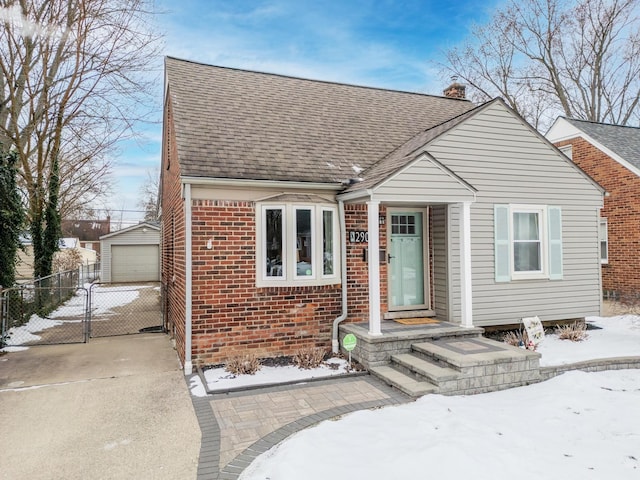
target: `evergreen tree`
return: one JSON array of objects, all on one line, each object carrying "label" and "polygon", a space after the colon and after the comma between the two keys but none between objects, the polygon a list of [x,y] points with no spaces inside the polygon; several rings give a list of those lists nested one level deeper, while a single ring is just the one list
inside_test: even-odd
[{"label": "evergreen tree", "polygon": [[31,224],[31,232],[34,249],[34,278],[40,278],[48,276],[52,274],[53,258],[55,253],[59,248],[59,240],[61,236],[61,223],[58,208],[58,198],[60,186],[59,181],[59,164],[57,158],[53,161],[51,176],[49,177],[46,199],[42,196],[39,200],[43,204],[44,216],[40,215],[33,217]]},{"label": "evergreen tree", "polygon": [[0,154],[0,287],[11,287],[15,282],[17,252],[20,245],[20,235],[24,219],[24,212],[16,182],[17,172],[17,155],[13,152]]}]

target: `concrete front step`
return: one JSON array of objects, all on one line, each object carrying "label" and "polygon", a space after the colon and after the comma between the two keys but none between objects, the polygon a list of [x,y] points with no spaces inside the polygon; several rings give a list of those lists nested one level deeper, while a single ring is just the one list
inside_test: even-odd
[{"label": "concrete front step", "polygon": [[368,370],[371,374],[379,378],[386,383],[398,389],[411,397],[416,398],[428,394],[438,392],[437,386],[427,381],[421,381],[394,368],[388,365],[382,366],[372,367]]},{"label": "concrete front step", "polygon": [[484,337],[457,340],[449,339],[412,343],[412,351],[430,360],[453,367],[457,370],[463,371],[472,367],[518,362],[528,362],[532,368],[538,368],[540,354],[491,340]]},{"label": "concrete front step", "polygon": [[391,365],[397,367],[406,373],[414,374],[424,378],[430,382],[438,386],[446,382],[456,380],[462,375],[459,371],[449,368],[437,365],[430,361],[410,353],[406,353],[391,356]]},{"label": "concrete front step", "polygon": [[476,338],[446,338],[411,344],[411,353],[397,353],[391,355],[389,363],[383,366],[370,367],[371,373],[413,397],[435,392],[446,395],[483,393],[537,382],[542,379],[539,366],[540,354],[481,337]]}]

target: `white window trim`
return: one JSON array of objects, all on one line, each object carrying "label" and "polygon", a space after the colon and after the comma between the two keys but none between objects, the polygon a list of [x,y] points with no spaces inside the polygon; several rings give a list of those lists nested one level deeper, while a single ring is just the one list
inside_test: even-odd
[{"label": "white window trim", "polygon": [[256,267],[258,278],[269,283],[280,283],[286,278],[286,274],[288,261],[287,255],[283,255],[282,260],[282,270],[284,274],[282,277],[275,277],[267,276],[265,257],[265,245],[264,228],[266,228],[266,214],[267,210],[275,210],[279,209],[283,212],[282,217],[282,251],[286,253],[288,240],[286,233],[287,231],[287,225],[286,206],[282,204],[261,205],[259,220],[257,227],[256,238],[258,242],[256,252],[257,252],[256,259],[257,262]]},{"label": "white window trim", "polygon": [[[338,210],[336,206],[326,204],[276,203],[257,203],[256,208],[256,236],[256,287],[280,287],[315,286],[339,284],[341,280],[340,269],[342,268],[339,256],[341,236],[339,231]],[[271,277],[266,275],[265,246],[266,210],[282,208],[283,214],[283,253],[282,266],[284,275],[280,277]],[[304,209],[311,210],[312,224],[311,246],[313,258],[311,276],[297,276],[296,247],[296,234],[295,215],[297,209]],[[334,272],[330,275],[325,275],[323,267],[322,228],[323,211],[333,211],[334,253]]]},{"label": "white window trim", "polygon": [[[512,281],[523,280],[549,279],[549,269],[548,265],[549,261],[548,254],[549,248],[547,230],[547,206],[537,205],[511,204],[509,210],[509,241],[510,255],[511,277]],[[541,251],[540,256],[541,270],[523,272],[515,270],[514,245],[514,235],[513,231],[514,225],[513,219],[514,213],[537,213],[539,216],[540,240]]]},{"label": "white window trim", "polygon": [[[292,205],[292,218],[293,228],[291,229],[292,239],[292,251],[296,253],[297,247],[297,211],[310,211],[311,245],[311,275],[298,275],[297,263],[298,263],[297,257],[293,259],[291,273],[296,283],[316,278],[317,272],[318,253],[316,250],[316,236],[318,235],[316,210],[314,207],[307,205]],[[284,252],[289,256],[289,252]],[[298,254],[293,253],[293,257]]]},{"label": "white window trim", "polygon": [[[601,264],[608,264],[608,257],[609,259],[608,251],[608,247],[609,243],[608,238],[608,219],[605,217],[600,217],[599,221],[598,242],[598,249],[600,261]],[[606,245],[606,256],[604,259],[602,256],[602,242],[604,241]],[[604,240],[601,237],[604,225]]]},{"label": "white window trim", "polygon": [[333,234],[332,239],[333,250],[332,254],[333,268],[333,274],[324,274],[324,245],[322,242],[319,247],[321,251],[320,254],[322,258],[322,264],[319,265],[319,272],[323,279],[335,279],[336,273],[339,269],[339,246],[339,237],[338,232],[339,226],[337,217],[338,213],[336,208],[324,206],[320,208],[319,223],[319,235],[322,241],[324,238],[324,212],[327,211],[332,212],[332,222],[333,226],[332,230]]}]

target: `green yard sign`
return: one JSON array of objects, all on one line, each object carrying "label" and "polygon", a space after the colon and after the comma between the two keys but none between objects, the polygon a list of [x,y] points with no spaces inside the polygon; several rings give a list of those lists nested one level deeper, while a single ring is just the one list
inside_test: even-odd
[{"label": "green yard sign", "polygon": [[353,334],[347,334],[343,339],[343,346],[346,351],[351,352],[356,347],[357,341],[356,336]]}]

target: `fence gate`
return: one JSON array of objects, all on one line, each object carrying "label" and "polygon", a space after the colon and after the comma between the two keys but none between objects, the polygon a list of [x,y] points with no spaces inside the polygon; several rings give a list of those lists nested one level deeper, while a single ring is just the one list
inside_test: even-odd
[{"label": "fence gate", "polygon": [[92,283],[78,288],[78,279],[69,277],[68,281],[59,277],[55,285],[37,286],[31,284],[2,291],[0,306],[1,329],[0,346],[22,346],[87,342],[90,338],[163,331],[163,316],[161,310],[160,283],[149,283],[133,285]]},{"label": "fence gate", "polygon": [[90,338],[131,334],[158,331],[163,331],[163,322],[160,298],[160,283],[137,284],[135,285],[94,283],[89,290],[89,304],[90,304],[88,333]]},{"label": "fence gate", "polygon": [[89,291],[85,288],[77,286],[78,280],[73,275],[65,276],[51,276],[51,281],[20,286],[2,291],[0,298],[1,328],[0,346],[12,346],[78,343],[86,342],[88,333],[88,309]]}]

